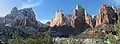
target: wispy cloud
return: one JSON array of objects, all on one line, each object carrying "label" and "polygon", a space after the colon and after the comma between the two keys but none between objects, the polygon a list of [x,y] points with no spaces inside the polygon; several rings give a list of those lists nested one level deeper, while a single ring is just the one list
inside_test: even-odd
[{"label": "wispy cloud", "polygon": [[36,3],[34,4],[23,4],[20,9],[25,8],[29,8],[38,7],[36,6],[40,5],[40,3]]},{"label": "wispy cloud", "polygon": [[0,17],[4,17],[5,15],[9,13],[14,6],[18,7],[19,9],[26,8],[33,8],[38,6],[42,4],[43,2],[43,0],[0,0]]},{"label": "wispy cloud", "polygon": [[48,22],[48,21],[52,21],[50,20],[40,20],[40,22],[44,24]]},{"label": "wispy cloud", "polygon": [[120,0],[113,0],[113,3],[116,5],[120,5]]},{"label": "wispy cloud", "polygon": [[39,6],[41,3],[42,5],[42,0],[27,0],[27,2],[23,3],[22,4],[21,8],[19,9],[26,8],[31,8]]}]

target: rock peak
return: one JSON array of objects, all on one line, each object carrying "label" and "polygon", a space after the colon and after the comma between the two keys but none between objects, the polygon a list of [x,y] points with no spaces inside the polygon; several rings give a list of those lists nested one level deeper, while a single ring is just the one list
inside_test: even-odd
[{"label": "rock peak", "polygon": [[12,12],[19,10],[16,8],[18,7],[13,7],[11,11]]},{"label": "rock peak", "polygon": [[18,10],[17,7],[13,7],[12,10]]},{"label": "rock peak", "polygon": [[52,22],[50,24],[51,27],[54,27],[56,25],[57,26],[61,26],[66,25],[67,21],[66,22],[66,17],[62,12],[61,10],[57,10],[56,13],[56,15]]},{"label": "rock peak", "polygon": [[79,5],[78,4],[73,12],[71,19],[71,26],[77,29],[84,29],[83,25],[85,24],[85,9],[83,8]]},{"label": "rock peak", "polygon": [[63,17],[64,15],[62,11],[63,10],[57,10],[56,12],[56,16],[54,17]]},{"label": "rock peak", "polygon": [[77,5],[76,7],[77,11],[79,8],[82,8],[81,5]]},{"label": "rock peak", "polygon": [[18,11],[17,7],[13,7],[11,11],[11,13],[16,12]]},{"label": "rock peak", "polygon": [[62,13],[62,10],[57,10],[56,13]]},{"label": "rock peak", "polygon": [[101,9],[104,8],[108,8],[110,6],[104,5],[102,5]]},{"label": "rock peak", "polygon": [[102,4],[102,6],[108,6],[106,4]]},{"label": "rock peak", "polygon": [[96,26],[102,25],[105,24],[114,24],[116,20],[116,14],[112,7],[111,6],[103,5],[102,6],[100,10],[99,9],[99,14],[96,19]]},{"label": "rock peak", "polygon": [[32,8],[23,8],[25,9],[21,9],[21,11],[33,11]]}]

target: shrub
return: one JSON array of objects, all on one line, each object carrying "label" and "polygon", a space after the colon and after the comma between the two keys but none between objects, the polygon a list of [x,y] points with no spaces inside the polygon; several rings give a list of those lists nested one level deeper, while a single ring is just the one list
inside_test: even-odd
[{"label": "shrub", "polygon": [[25,42],[23,38],[19,36],[13,36],[11,40],[10,38],[8,41],[9,44],[25,44]]},{"label": "shrub", "polygon": [[8,41],[9,44],[52,44],[52,40],[51,36],[47,35],[43,36],[34,35],[29,37],[24,38],[20,36],[13,36],[11,40],[10,38]]},{"label": "shrub", "polygon": [[51,36],[33,36],[28,38],[27,39],[27,43],[30,44],[52,44],[52,40]]},{"label": "shrub", "polygon": [[116,39],[113,34],[110,33],[108,36],[108,39],[110,43],[108,44],[116,44]]}]

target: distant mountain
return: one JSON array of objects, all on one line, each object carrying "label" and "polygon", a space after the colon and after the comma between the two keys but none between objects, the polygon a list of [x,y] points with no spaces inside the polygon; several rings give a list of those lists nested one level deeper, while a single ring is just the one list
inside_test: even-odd
[{"label": "distant mountain", "polygon": [[26,8],[19,10],[15,7],[13,8],[12,8],[11,12],[4,17],[0,17],[0,38],[2,39],[4,37],[11,38],[14,34],[17,35],[23,36],[27,37],[27,36],[36,34],[40,32],[40,31],[44,31],[48,29],[45,29],[49,27],[50,26],[40,23],[42,22],[37,21],[34,13],[32,9],[33,8]]},{"label": "distant mountain", "polygon": [[[0,18],[1,22],[0,23],[4,23],[5,25],[9,25],[8,24],[12,26],[27,26],[35,28],[40,27],[38,26],[42,27],[42,25],[43,25],[45,25],[36,20],[35,15],[32,9],[33,8],[26,8],[19,10],[15,7],[14,8],[13,7],[11,11],[9,15],[8,13],[5,17],[2,17]],[[46,26],[43,26],[44,27]]]}]

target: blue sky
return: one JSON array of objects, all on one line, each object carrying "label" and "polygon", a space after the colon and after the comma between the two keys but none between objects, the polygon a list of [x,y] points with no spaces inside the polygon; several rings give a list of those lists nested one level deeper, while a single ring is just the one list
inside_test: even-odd
[{"label": "blue sky", "polygon": [[73,11],[76,5],[80,5],[85,9],[86,9],[89,14],[93,15],[97,15],[102,4],[106,4],[112,6],[112,5],[115,6],[120,7],[120,0],[0,0],[0,6],[1,4],[0,9],[0,14],[1,12],[0,16],[2,17],[9,13],[12,7],[13,8],[15,6],[19,8],[19,9],[28,8],[33,8],[34,11],[36,15],[36,19],[42,22],[42,23],[46,23],[45,22],[53,19],[55,15],[56,10],[61,10],[64,12],[62,13],[68,14],[72,14]]}]

